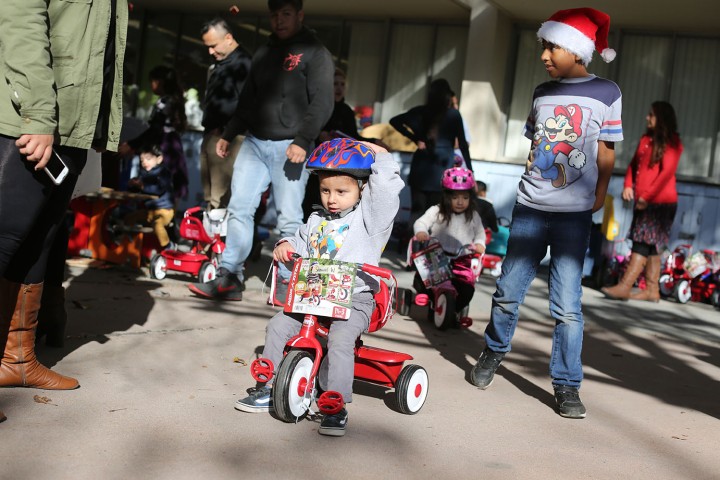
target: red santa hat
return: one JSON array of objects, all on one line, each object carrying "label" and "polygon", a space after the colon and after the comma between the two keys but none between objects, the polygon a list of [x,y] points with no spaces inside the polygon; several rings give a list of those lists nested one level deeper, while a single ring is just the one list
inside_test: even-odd
[{"label": "red santa hat", "polygon": [[592,59],[593,50],[597,50],[605,62],[611,62],[616,56],[615,50],[608,48],[608,36],[610,20],[609,15],[593,8],[577,8],[573,9],[561,10],[554,14],[545,22],[541,26],[537,33],[538,38],[554,44],[578,56],[582,61],[584,65],[588,65]]}]

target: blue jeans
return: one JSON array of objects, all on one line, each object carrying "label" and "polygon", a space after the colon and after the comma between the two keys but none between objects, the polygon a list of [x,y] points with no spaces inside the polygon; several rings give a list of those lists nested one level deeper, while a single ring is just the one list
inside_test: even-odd
[{"label": "blue jeans", "polygon": [[244,140],[234,163],[231,185],[232,193],[228,208],[228,227],[225,250],[222,255],[222,266],[243,279],[244,262],[252,249],[254,215],[260,203],[262,194],[272,182],[273,196],[277,213],[277,226],[282,237],[294,235],[297,229],[301,226],[303,217],[302,203],[309,174],[303,163],[292,163],[287,160],[286,151],[292,140],[262,140],[249,135]]},{"label": "blue jeans", "polygon": [[518,321],[518,310],[537,271],[539,264],[550,246],[549,296],[550,314],[555,319],[555,324],[550,364],[550,374],[553,384],[579,387],[583,377],[581,357],[583,334],[583,318],[581,304],[582,288],[581,283],[583,262],[588,245],[592,216],[591,211],[563,213],[541,211],[516,203],[513,213],[507,252],[492,300],[491,320],[485,331],[486,346],[495,352],[508,352],[512,349],[510,344]]}]

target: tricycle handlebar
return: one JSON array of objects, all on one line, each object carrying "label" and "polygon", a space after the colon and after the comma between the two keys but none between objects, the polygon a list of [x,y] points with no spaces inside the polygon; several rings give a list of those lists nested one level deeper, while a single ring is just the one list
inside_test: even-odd
[{"label": "tricycle handlebar", "polygon": [[392,273],[390,270],[380,267],[368,264],[363,264],[359,266],[363,272],[383,278],[388,279],[392,279]]}]

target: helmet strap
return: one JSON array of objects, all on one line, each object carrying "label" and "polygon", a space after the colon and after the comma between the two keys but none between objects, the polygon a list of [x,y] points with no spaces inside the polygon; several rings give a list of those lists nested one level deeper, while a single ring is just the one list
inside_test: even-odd
[{"label": "helmet strap", "polygon": [[360,202],[359,199],[353,206],[349,208],[336,213],[333,213],[329,211],[323,206],[319,204],[314,204],[312,207],[314,211],[318,212],[320,216],[321,216],[327,220],[332,220],[339,219],[344,217],[356,209]]}]

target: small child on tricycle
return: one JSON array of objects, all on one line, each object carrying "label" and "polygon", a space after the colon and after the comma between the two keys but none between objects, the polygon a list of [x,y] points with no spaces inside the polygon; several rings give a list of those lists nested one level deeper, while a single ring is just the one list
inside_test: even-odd
[{"label": "small child on tricycle", "polygon": [[[276,244],[273,255],[277,262],[289,262],[296,255],[306,258],[327,258],[340,261],[377,265],[384,247],[390,236],[394,219],[399,208],[399,193],[404,185],[399,174],[399,165],[385,149],[369,143],[339,138],[321,144],[308,159],[306,167],[318,175],[322,208],[312,213],[305,224],[299,228],[294,236],[283,238]],[[319,372],[319,386],[323,391],[339,391],[345,404],[351,402],[354,371],[354,351],[358,337],[368,329],[374,307],[373,292],[379,289],[378,279],[358,270],[352,297],[352,308],[348,320],[334,320],[329,327],[327,354]],[[302,329],[303,315],[280,312],[271,319],[267,327],[265,344],[262,355],[277,366],[281,364],[286,343]],[[237,401],[235,408],[247,412],[265,412],[273,409],[271,380],[264,386],[249,390],[249,396]],[[344,436],[348,418],[347,410],[343,407],[338,413],[324,416],[319,428],[320,435]]]},{"label": "small child on tricycle", "polygon": [[144,208],[136,210],[124,216],[124,223],[128,225],[138,224],[151,225],[160,245],[161,249],[174,248],[166,228],[172,221],[174,217],[174,207],[172,177],[170,171],[163,162],[163,155],[159,146],[154,144],[145,144],[140,147],[139,152],[141,167],[139,177],[132,178],[128,183],[128,190],[132,192],[139,192],[158,197],[145,201]]}]

